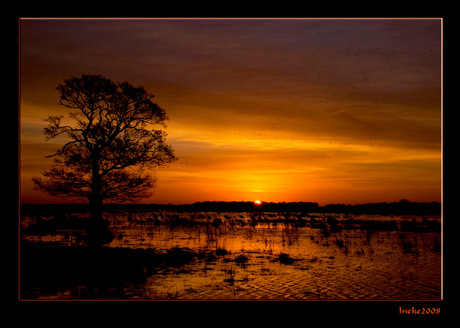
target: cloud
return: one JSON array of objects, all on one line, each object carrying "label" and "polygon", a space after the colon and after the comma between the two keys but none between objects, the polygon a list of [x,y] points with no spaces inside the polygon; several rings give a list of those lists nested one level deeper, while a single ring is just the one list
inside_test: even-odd
[{"label": "cloud", "polygon": [[37,172],[43,157],[50,146],[31,149],[42,140],[42,118],[62,112],[57,104],[56,85],[72,75],[99,73],[118,81],[126,80],[136,85],[143,85],[156,96],[155,101],[167,111],[169,140],[183,164],[177,163],[159,172],[165,184],[154,194],[164,200],[182,183],[189,193],[201,188],[204,196],[212,195],[211,189],[225,186],[232,190],[238,189],[237,183],[228,181],[241,179],[241,185],[249,184],[253,190],[263,190],[262,181],[268,181],[265,190],[295,190],[300,193],[303,187],[295,187],[295,181],[308,181],[310,189],[332,188],[332,177],[336,175],[346,189],[352,179],[360,180],[359,171],[367,172],[370,182],[383,183],[382,179],[372,180],[372,174],[387,164],[401,163],[401,175],[408,174],[408,162],[418,155],[420,170],[415,170],[411,176],[427,174],[438,180],[431,164],[440,153],[441,109],[440,20],[222,20],[21,20],[21,124],[24,173]]}]

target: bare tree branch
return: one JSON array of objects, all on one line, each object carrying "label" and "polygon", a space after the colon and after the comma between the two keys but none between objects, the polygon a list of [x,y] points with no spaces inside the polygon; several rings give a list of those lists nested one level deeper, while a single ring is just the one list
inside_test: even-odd
[{"label": "bare tree branch", "polygon": [[165,111],[151,100],[155,97],[142,87],[136,87],[127,82],[116,83],[99,75],[84,75],[80,78],[72,77],[56,87],[60,94],[59,105],[72,110],[69,114],[69,118],[75,121],[75,125],[62,125],[63,116],[50,116],[45,120],[50,124],[44,129],[45,139],[49,140],[64,135],[70,140],[55,153],[46,157],[55,157],[55,165],[43,173],[44,178],[33,177],[35,188],[54,196],[64,197],[85,198],[96,208],[105,199],[125,201],[148,197],[152,192],[156,180],[152,175],[145,172],[141,174],[135,172],[137,168],[145,167],[152,168],[164,165],[175,160],[174,152],[171,146],[165,144],[166,134],[162,130],[147,129],[148,125],[166,127],[165,122],[168,118]]}]

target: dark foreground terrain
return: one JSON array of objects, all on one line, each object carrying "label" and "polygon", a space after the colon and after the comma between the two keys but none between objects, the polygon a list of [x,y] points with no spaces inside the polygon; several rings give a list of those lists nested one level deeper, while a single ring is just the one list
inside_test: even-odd
[{"label": "dark foreground terrain", "polygon": [[86,212],[62,212],[55,215],[48,213],[29,213],[21,217],[20,272],[20,299],[185,299],[237,299],[378,300],[439,300],[441,296],[441,224],[439,215],[378,215],[334,213],[268,212],[213,212],[137,211],[114,210],[103,214],[114,239],[103,247],[91,248],[85,244],[85,233],[89,218]]}]

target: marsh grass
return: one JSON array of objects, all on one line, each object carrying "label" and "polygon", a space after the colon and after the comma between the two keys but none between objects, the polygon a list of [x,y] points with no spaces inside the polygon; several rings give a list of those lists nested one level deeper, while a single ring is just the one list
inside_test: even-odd
[{"label": "marsh grass", "polygon": [[441,252],[441,242],[440,244],[439,239],[436,238],[434,242],[433,246],[431,250],[437,252]]},{"label": "marsh grass", "polygon": [[399,234],[400,238],[401,245],[403,252],[403,253],[407,253],[412,254],[419,255],[419,245],[417,237],[415,235],[411,238],[409,238],[406,234],[402,233]]},{"label": "marsh grass", "polygon": [[[359,229],[367,231],[368,243],[374,232],[381,231],[426,232],[440,232],[440,224],[439,220],[427,218],[402,217],[388,220],[383,220],[376,216],[351,215],[312,213],[308,214],[292,213],[228,213],[206,212],[178,212],[168,211],[146,212],[119,212],[104,212],[104,219],[113,226],[124,227],[149,226],[166,226],[173,230],[180,227],[199,228],[201,232],[213,241],[229,229],[235,229],[243,227],[248,227],[248,234],[254,233],[249,228],[256,228],[258,224],[272,225],[274,227],[282,225],[286,242],[295,242],[296,232],[301,227],[319,229],[323,237],[328,237],[333,233],[339,233],[343,230],[354,230]],[[89,221],[88,213],[60,213],[59,215],[47,217],[33,216],[21,217],[21,232],[35,234],[52,232],[56,233],[60,230],[86,229]]]},{"label": "marsh grass", "polygon": [[[40,297],[39,291],[51,290],[51,296],[56,290],[71,289],[74,298],[107,298],[124,299],[132,297],[161,298],[179,298],[197,291],[210,293],[212,289],[226,290],[229,284],[242,285],[251,278],[251,283],[244,286],[250,289],[262,276],[283,274],[287,277],[292,273],[293,279],[299,279],[296,271],[315,276],[315,282],[311,281],[311,286],[303,285],[306,297],[326,298],[333,294],[324,280],[330,272],[336,273],[340,270],[354,280],[358,273],[350,273],[358,261],[362,262],[362,271],[367,270],[366,265],[379,266],[382,258],[388,259],[384,265],[391,265],[400,257],[404,263],[399,272],[395,268],[395,273],[404,283],[408,283],[407,267],[416,272],[409,261],[422,261],[438,256],[441,246],[439,235],[424,232],[423,227],[436,227],[433,219],[377,217],[351,215],[341,216],[332,214],[240,213],[179,213],[163,212],[105,213],[105,219],[110,221],[110,229],[117,234],[116,240],[102,250],[101,259],[95,254],[84,257],[86,246],[77,242],[71,231],[66,232],[53,227],[72,227],[79,220],[83,224],[86,217],[77,215],[48,219],[35,219],[21,226],[23,239],[34,236],[21,254],[24,273],[21,289],[25,299]],[[50,232],[62,239],[41,238]],[[207,287],[202,287],[203,276],[207,281]],[[144,285],[147,278],[151,285]],[[369,222],[380,220],[385,223]]]},{"label": "marsh grass", "polygon": [[249,260],[249,258],[244,255],[237,255],[239,256],[235,257],[234,262],[238,264],[245,265]]},{"label": "marsh grass", "polygon": [[348,254],[349,250],[349,243],[348,239],[343,237],[338,237],[340,238],[336,238],[335,242],[338,247],[346,254]]},{"label": "marsh grass", "polygon": [[235,281],[236,270],[234,266],[230,265],[223,268],[224,275],[224,282],[226,282],[230,284],[231,285],[233,285]]},{"label": "marsh grass", "polygon": [[288,254],[284,253],[280,253],[273,261],[274,262],[278,262],[285,265],[291,265],[297,260],[293,258]]},{"label": "marsh grass", "polygon": [[216,254],[218,256],[224,256],[230,254],[230,250],[229,252],[227,249],[219,247],[216,247],[215,255]]},{"label": "marsh grass", "polygon": [[[175,247],[163,252],[152,249],[111,248],[105,247],[96,250],[86,247],[62,247],[51,243],[38,245],[22,239],[21,244],[21,299],[33,299],[40,296],[39,291],[44,290],[53,291],[62,289],[64,286],[71,289],[72,293],[79,289],[80,298],[92,299],[97,298],[108,298],[125,299],[129,294],[127,289],[144,283],[146,278],[155,274],[160,270],[170,268],[176,273],[191,273],[181,266],[191,263],[206,255],[201,251],[196,251],[186,248]],[[83,290],[78,286],[86,286]]]}]

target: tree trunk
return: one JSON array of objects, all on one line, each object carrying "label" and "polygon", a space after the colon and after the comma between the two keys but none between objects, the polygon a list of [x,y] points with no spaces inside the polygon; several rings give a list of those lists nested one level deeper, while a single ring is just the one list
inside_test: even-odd
[{"label": "tree trunk", "polygon": [[98,174],[96,175],[93,174],[92,189],[91,195],[89,199],[90,208],[91,216],[91,220],[94,222],[100,222],[103,220],[102,211],[103,204],[102,191],[102,187],[101,178]]},{"label": "tree trunk", "polygon": [[87,233],[89,247],[99,247],[109,242],[113,239],[113,234],[108,229],[108,222],[105,222],[103,218],[103,208],[102,185],[102,178],[99,173],[99,166],[97,160],[93,160],[92,167],[92,175],[91,194],[89,198],[90,212],[90,222]]}]

